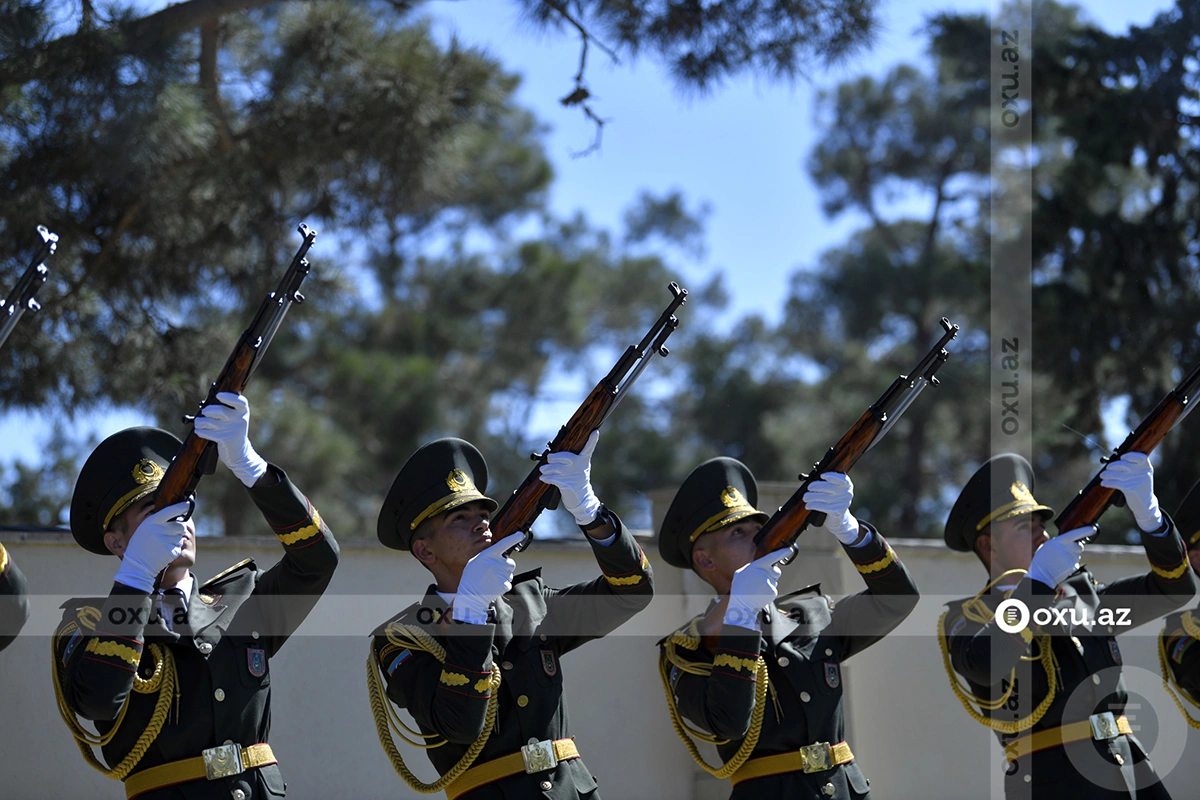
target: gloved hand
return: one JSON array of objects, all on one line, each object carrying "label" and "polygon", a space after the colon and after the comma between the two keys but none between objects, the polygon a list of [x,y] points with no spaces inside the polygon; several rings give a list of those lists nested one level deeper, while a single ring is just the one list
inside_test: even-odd
[{"label": "gloved hand", "polygon": [[761,609],[776,598],[781,570],[777,563],[793,551],[789,548],[783,548],[749,563],[737,570],[733,576],[727,608],[724,617],[724,623],[750,629],[761,630]]},{"label": "gloved hand", "polygon": [[267,472],[267,462],[260,457],[251,445],[248,438],[249,414],[248,400],[240,394],[221,392],[216,396],[220,404],[212,404],[205,406],[195,420],[194,427],[197,436],[217,443],[219,458],[238,478],[246,487],[251,487]]},{"label": "gloved hand", "polygon": [[498,598],[512,588],[512,580],[516,565],[514,560],[505,556],[504,551],[524,540],[524,532],[515,532],[477,554],[468,561],[463,570],[453,604],[453,620],[481,625],[486,623],[488,607]]},{"label": "gloved hand", "polygon": [[1155,532],[1163,526],[1163,519],[1153,487],[1153,468],[1147,455],[1140,453],[1132,452],[1122,455],[1120,459],[1109,463],[1101,473],[1101,485],[1106,488],[1119,490],[1123,495],[1129,509],[1132,513],[1139,528],[1144,532]]},{"label": "gloved hand", "polygon": [[826,519],[823,527],[834,535],[843,544],[853,544],[859,537],[859,522],[848,510],[853,498],[853,484],[848,475],[831,472],[821,475],[819,479],[811,484],[803,497],[804,506],[812,511],[822,512],[826,514]]},{"label": "gloved hand", "polygon": [[113,579],[126,586],[148,592],[152,591],[158,575],[181,554],[187,534],[186,525],[182,518],[189,510],[188,502],[181,502],[156,511],[145,518],[130,537],[126,544],[121,563]]},{"label": "gloved hand", "polygon": [[1027,574],[1031,578],[1054,589],[1078,568],[1084,549],[1083,539],[1096,534],[1096,529],[1093,525],[1072,530],[1057,536],[1040,547],[1034,555]]},{"label": "gloved hand", "polygon": [[546,484],[557,487],[560,491],[564,507],[573,515],[578,525],[583,526],[594,522],[602,505],[593,491],[590,481],[591,458],[599,437],[599,430],[592,432],[580,454],[561,452],[548,454],[547,463],[540,468],[541,480]]}]

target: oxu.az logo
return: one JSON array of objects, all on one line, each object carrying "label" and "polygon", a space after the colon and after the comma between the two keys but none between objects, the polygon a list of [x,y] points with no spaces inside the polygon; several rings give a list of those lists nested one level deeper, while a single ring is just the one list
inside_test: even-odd
[{"label": "oxu.az logo", "polygon": [[1028,606],[1019,599],[1009,598],[998,605],[994,616],[998,627],[1008,633],[1017,633],[1027,628],[1031,620],[1036,625],[1041,627],[1058,626],[1080,626],[1089,628],[1095,625],[1114,627],[1125,627],[1133,625],[1130,617],[1131,609],[1103,607],[1093,618],[1090,609],[1077,607],[1039,608],[1031,612]]}]

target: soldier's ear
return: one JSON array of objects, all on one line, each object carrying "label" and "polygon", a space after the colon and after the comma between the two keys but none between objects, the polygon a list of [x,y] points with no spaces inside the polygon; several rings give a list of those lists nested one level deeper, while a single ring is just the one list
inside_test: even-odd
[{"label": "soldier's ear", "polygon": [[125,541],[126,537],[116,531],[110,530],[103,535],[103,541],[107,549],[122,559],[125,548]]},{"label": "soldier's ear", "polygon": [[695,547],[692,552],[692,562],[694,570],[703,575],[703,571],[711,570],[715,565],[711,557],[703,547]]},{"label": "soldier's ear", "polygon": [[974,549],[976,554],[984,564],[990,568],[990,560],[992,553],[992,542],[990,534],[986,531],[980,533],[976,538],[974,542]]},{"label": "soldier's ear", "polygon": [[429,540],[425,538],[419,538],[412,541],[411,546],[411,550],[414,556],[422,563],[428,566],[436,561],[436,555],[429,544]]}]

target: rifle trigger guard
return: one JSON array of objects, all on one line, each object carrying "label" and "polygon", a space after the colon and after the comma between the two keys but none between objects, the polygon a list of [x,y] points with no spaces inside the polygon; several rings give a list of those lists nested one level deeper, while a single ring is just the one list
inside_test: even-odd
[{"label": "rifle trigger guard", "polygon": [[182,521],[186,521],[190,519],[195,511],[196,503],[195,495],[191,493],[186,500],[188,504],[188,510],[182,517]]},{"label": "rifle trigger guard", "polygon": [[780,567],[789,565],[798,555],[798,548],[795,542],[794,542],[789,545],[790,553],[782,559],[776,562]]},{"label": "rifle trigger guard", "polygon": [[531,542],[533,537],[532,531],[525,531],[523,540],[515,545],[503,554],[506,558],[515,553],[523,552],[527,548]]}]

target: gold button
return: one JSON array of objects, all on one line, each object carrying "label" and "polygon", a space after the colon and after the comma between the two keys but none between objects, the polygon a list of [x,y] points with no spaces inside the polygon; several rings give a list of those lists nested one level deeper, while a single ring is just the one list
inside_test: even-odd
[{"label": "gold button", "polygon": [[836,792],[836,788],[832,782],[828,782],[822,787],[822,791],[825,795],[829,796],[833,796]]},{"label": "gold button", "polygon": [[810,701],[811,697],[809,693],[803,690],[800,695],[802,701],[806,703]]},{"label": "gold button", "polygon": [[542,781],[539,787],[543,790],[549,790],[553,787],[550,781]]},{"label": "gold button", "polygon": [[260,635],[258,631],[252,631],[252,635],[251,633],[252,638],[256,640],[260,638]]},{"label": "gold button", "polygon": [[1092,680],[1095,685],[1099,685],[1101,683],[1101,679],[1099,675],[1095,673],[1092,677]]},{"label": "gold button", "polygon": [[502,668],[506,670],[512,670],[513,666],[512,662],[508,661],[504,661],[502,664]]},{"label": "gold button", "polygon": [[828,656],[832,656],[833,652],[831,649],[827,648],[825,651],[825,655]]},{"label": "gold button", "polygon": [[780,667],[784,667],[788,666],[790,662],[789,658],[786,656],[780,656],[777,661]]},{"label": "gold button", "polygon": [[529,698],[525,695],[520,695],[517,699],[518,706],[522,708],[526,707],[529,703]]},{"label": "gold button", "polygon": [[1114,758],[1118,766],[1122,766],[1124,764],[1124,760],[1122,755],[1118,753],[1119,754],[1114,754]]},{"label": "gold button", "polygon": [[215,699],[219,702],[223,701],[225,698],[225,693],[222,688],[217,688],[214,692]]}]

